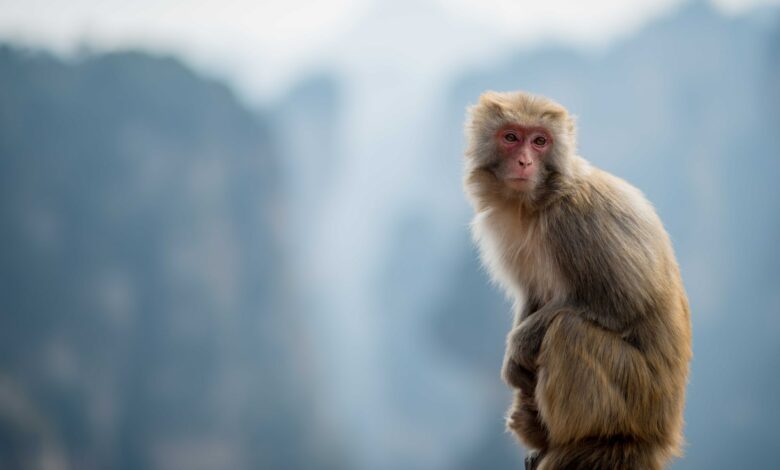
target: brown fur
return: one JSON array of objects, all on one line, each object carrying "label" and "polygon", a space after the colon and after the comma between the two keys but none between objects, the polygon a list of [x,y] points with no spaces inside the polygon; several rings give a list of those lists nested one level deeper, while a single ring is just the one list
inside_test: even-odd
[{"label": "brown fur", "polygon": [[[488,93],[470,110],[467,130],[469,145],[466,153],[464,187],[476,211],[472,231],[493,279],[506,289],[517,305],[515,323],[508,337],[503,379],[518,390],[507,423],[525,445],[541,452],[540,469],[662,469],[674,455],[681,455],[684,396],[691,353],[689,308],[671,243],[654,210],[639,191],[621,179],[597,169],[575,154],[575,124],[564,107],[547,99],[523,93]],[[544,127],[555,137],[552,149],[543,157],[538,184],[523,192],[506,187],[495,168],[501,164],[496,147],[496,131],[509,124]]]}]

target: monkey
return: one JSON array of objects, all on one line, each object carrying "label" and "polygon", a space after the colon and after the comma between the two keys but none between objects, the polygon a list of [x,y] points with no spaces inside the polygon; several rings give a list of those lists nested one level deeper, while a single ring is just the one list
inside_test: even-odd
[{"label": "monkey", "polygon": [[551,99],[523,92],[488,92],[467,110],[463,187],[475,213],[470,229],[487,272],[514,302],[514,320],[507,339],[501,377],[514,391],[514,401],[507,415],[507,427],[529,451],[525,467],[543,470],[596,469],[608,470],[633,469],[653,470],[665,468],[673,458],[682,456],[685,390],[692,353],[689,305],[672,245],[656,211],[640,191],[623,180],[594,166],[577,154],[575,118],[564,107]]}]

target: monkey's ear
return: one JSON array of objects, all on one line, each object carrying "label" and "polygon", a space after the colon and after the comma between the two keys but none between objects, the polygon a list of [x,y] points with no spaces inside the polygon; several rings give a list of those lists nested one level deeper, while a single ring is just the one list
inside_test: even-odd
[{"label": "monkey's ear", "polygon": [[569,120],[569,115],[567,111],[562,107],[555,106],[547,109],[541,114],[541,119],[550,119],[558,122],[565,123]]},{"label": "monkey's ear", "polygon": [[575,116],[570,114],[564,107],[557,104],[554,104],[543,111],[540,118],[557,123],[570,135],[573,136],[576,134],[576,120]]},{"label": "monkey's ear", "polygon": [[481,95],[478,103],[470,108],[470,117],[473,124],[481,123],[478,127],[483,128],[489,123],[494,123],[499,122],[504,119],[504,114],[506,107],[505,97],[500,93],[489,91]]},{"label": "monkey's ear", "polygon": [[487,91],[480,95],[479,102],[479,106],[495,112],[502,112],[504,108],[504,98],[501,93],[493,91]]},{"label": "monkey's ear", "polygon": [[569,114],[567,116],[567,130],[571,136],[575,136],[577,132],[577,118],[575,115]]}]

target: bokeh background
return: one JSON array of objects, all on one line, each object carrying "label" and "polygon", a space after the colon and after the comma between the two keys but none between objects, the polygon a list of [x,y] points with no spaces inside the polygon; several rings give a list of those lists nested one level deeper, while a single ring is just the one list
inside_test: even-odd
[{"label": "bokeh background", "polygon": [[687,454],[673,469],[774,468],[778,462],[780,403],[780,8],[778,1],[446,1],[442,0],[94,1],[0,0],[0,469],[398,469],[449,470],[521,468],[522,451],[503,429],[503,414],[511,396],[499,377],[504,337],[510,325],[510,308],[479,267],[468,233],[469,209],[460,188],[464,110],[482,91],[523,89],[554,97],[579,117],[581,155],[636,184],[654,202],[673,240],[691,300],[695,352],[687,401]]}]

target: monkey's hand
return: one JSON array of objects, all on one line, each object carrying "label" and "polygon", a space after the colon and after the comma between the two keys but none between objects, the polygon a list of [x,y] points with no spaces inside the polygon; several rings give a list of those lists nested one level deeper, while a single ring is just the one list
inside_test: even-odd
[{"label": "monkey's hand", "polygon": [[532,388],[526,388],[531,385],[535,387],[537,364],[537,358],[543,339],[552,320],[564,311],[558,307],[546,306],[533,313],[523,320],[514,328],[510,332],[507,339],[507,346],[502,373],[504,380],[511,385],[532,393]]},{"label": "monkey's hand", "polygon": [[533,396],[536,385],[537,379],[535,370],[528,370],[513,359],[509,349],[507,348],[503,363],[501,375],[505,382],[512,387],[518,389],[529,396]]}]

